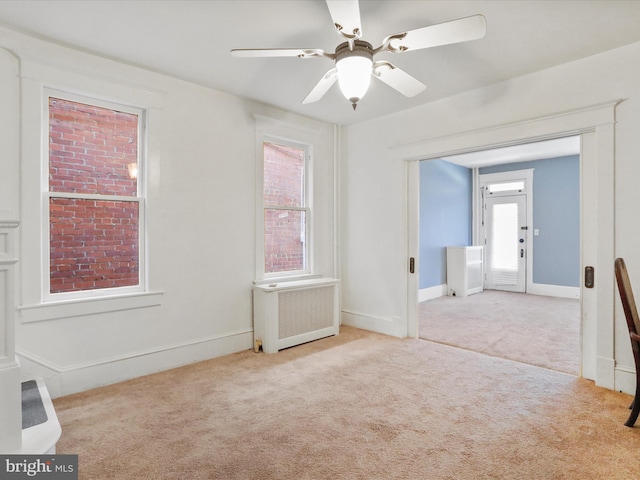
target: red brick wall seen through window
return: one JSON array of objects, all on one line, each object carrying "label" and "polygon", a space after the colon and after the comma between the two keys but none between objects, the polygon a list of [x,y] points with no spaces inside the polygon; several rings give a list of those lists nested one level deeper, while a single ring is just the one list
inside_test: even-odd
[{"label": "red brick wall seen through window", "polygon": [[[263,155],[264,159],[263,200],[264,206],[264,223],[265,273],[296,271],[304,270],[306,266],[305,249],[306,221],[304,208],[305,196],[304,186],[305,150],[287,146],[265,143]],[[281,207],[276,209],[268,207]]]},{"label": "red brick wall seen through window", "polygon": [[[56,293],[138,285],[139,281],[139,204],[137,198],[138,179],[130,179],[128,165],[138,161],[138,115],[57,98],[49,98],[49,154],[50,274],[50,293]],[[102,196],[131,197],[131,201],[121,198],[110,200]],[[69,198],[64,194],[77,195]]]}]

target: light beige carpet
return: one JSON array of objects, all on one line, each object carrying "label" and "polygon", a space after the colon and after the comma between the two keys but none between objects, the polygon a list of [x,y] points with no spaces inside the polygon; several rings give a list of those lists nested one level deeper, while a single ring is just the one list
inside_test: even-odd
[{"label": "light beige carpet", "polygon": [[455,297],[445,296],[419,304],[419,337],[425,339],[487,354],[578,375],[580,371],[580,305],[579,300],[491,290],[465,297]]},{"label": "light beige carpet", "polygon": [[574,376],[417,339],[397,339],[342,326],[340,335],[300,346],[271,355],[247,351],[54,400],[63,429],[57,452],[79,454],[80,479],[119,479],[279,479],[474,479],[627,479],[640,477],[640,429],[624,428],[631,396],[605,390]]}]

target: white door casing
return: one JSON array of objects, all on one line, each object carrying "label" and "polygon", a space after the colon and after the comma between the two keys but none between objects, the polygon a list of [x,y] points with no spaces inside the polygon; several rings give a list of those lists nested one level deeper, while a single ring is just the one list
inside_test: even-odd
[{"label": "white door casing", "polygon": [[[525,235],[518,238],[518,243],[523,238],[524,252],[522,276],[519,281],[522,288],[513,291],[528,292],[533,284],[533,237],[528,227],[533,225],[533,182],[534,168],[523,169],[496,173],[477,175],[477,187],[474,193],[475,202],[473,228],[473,239],[478,244],[484,244],[485,240],[484,224],[486,215],[483,210],[485,198],[494,197],[505,195],[521,194],[526,196],[525,207],[519,210],[524,216],[520,227],[526,227]],[[521,183],[520,187],[517,191],[502,189],[491,194],[486,193],[491,185],[503,185]]]},{"label": "white door casing", "polygon": [[[446,136],[416,141],[392,148],[398,156],[407,162],[407,258],[413,257],[419,265],[419,161],[489,149],[577,135],[581,136],[581,155],[580,159],[581,183],[581,293],[582,349],[581,376],[595,381],[596,385],[611,389],[616,389],[616,376],[622,374],[615,369],[614,348],[614,280],[613,276],[614,242],[614,207],[615,109],[620,100],[613,101],[555,114]],[[417,294],[419,281],[417,273],[407,273],[407,336],[417,338],[418,324]],[[595,267],[596,281],[593,288],[585,289],[582,274],[585,266]]]},{"label": "white door casing", "polygon": [[495,197],[485,197],[484,210],[485,270],[485,289],[491,289],[524,293],[526,289],[527,227],[526,209],[527,199],[523,193],[516,195],[503,195]]}]

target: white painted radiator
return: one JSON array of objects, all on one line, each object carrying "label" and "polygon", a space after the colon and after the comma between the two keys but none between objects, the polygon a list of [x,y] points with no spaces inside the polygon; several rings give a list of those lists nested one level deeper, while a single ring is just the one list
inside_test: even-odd
[{"label": "white painted radiator", "polygon": [[338,334],[339,326],[339,279],[317,279],[258,285],[253,288],[254,304],[254,343],[260,345],[265,353],[275,353],[282,349],[321,338]]}]

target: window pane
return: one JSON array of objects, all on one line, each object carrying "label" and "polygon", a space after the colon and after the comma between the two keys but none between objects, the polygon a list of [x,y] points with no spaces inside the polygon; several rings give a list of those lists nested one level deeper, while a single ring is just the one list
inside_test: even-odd
[{"label": "window pane", "polygon": [[137,196],[137,179],[130,176],[129,165],[137,163],[138,153],[138,115],[118,111],[56,98],[49,98],[49,191],[56,192],[133,196]]},{"label": "window pane", "polygon": [[304,163],[305,151],[302,149],[268,143],[264,143],[264,150],[263,154],[264,160],[263,198],[265,206],[283,206],[304,207]]},{"label": "window pane", "polygon": [[304,270],[306,266],[305,261],[305,241],[304,237],[305,225],[305,211],[296,210],[270,209],[266,208],[264,215],[265,227],[265,273]]},{"label": "window pane", "polygon": [[489,192],[494,193],[510,191],[524,191],[524,181],[517,181],[513,182],[498,183],[489,185]]},{"label": "window pane", "polygon": [[139,285],[139,249],[138,243],[139,209],[138,202],[107,201],[61,198],[50,198],[50,293],[88,290]]}]

